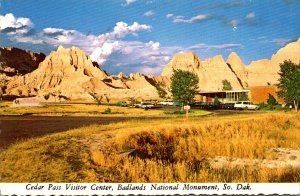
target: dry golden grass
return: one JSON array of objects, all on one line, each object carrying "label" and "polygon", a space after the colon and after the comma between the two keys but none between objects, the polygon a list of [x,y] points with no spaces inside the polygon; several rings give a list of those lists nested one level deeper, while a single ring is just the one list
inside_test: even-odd
[{"label": "dry golden grass", "polygon": [[[160,116],[171,116],[165,114],[163,110],[153,109],[145,110],[138,108],[124,107],[120,107],[113,105],[98,105],[94,103],[67,103],[69,102],[63,103],[42,103],[40,107],[12,107],[12,102],[0,102],[0,114],[5,115],[20,115],[29,114],[33,115],[54,116],[113,116],[145,116],[149,117]],[[198,116],[210,114],[211,112],[200,110],[192,112],[191,116]],[[104,113],[109,107],[112,113]]]},{"label": "dry golden grass", "polygon": [[[31,140],[16,144],[0,153],[0,174],[2,182],[23,182],[27,181],[44,182],[52,181],[61,182],[188,182],[300,182],[300,168],[276,168],[270,169],[258,165],[254,167],[249,166],[218,168],[212,167],[206,159],[217,156],[223,156],[253,159],[276,159],[270,150],[274,148],[283,148],[300,150],[300,114],[269,113],[261,115],[243,115],[219,117],[194,118],[188,121],[184,119],[173,119],[150,121],[136,121],[105,125],[97,125],[86,127]],[[125,153],[135,149],[130,155]]]}]

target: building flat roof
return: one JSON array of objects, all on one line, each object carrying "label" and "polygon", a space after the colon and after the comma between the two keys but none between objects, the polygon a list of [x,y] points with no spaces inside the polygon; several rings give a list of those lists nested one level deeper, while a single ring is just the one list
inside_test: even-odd
[{"label": "building flat roof", "polygon": [[208,91],[204,92],[204,91],[198,93],[200,94],[204,94],[217,93],[221,93],[236,92],[248,92],[251,90],[247,89],[242,89],[244,90],[236,90],[222,91]]}]

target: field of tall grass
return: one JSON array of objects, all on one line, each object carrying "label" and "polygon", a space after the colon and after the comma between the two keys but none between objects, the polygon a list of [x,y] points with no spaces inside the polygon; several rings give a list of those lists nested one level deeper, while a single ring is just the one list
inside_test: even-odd
[{"label": "field of tall grass", "polygon": [[0,152],[0,182],[47,182],[51,181],[60,182],[300,182],[300,167],[285,167],[267,168],[263,164],[249,165],[228,165],[224,167],[214,167],[210,160],[215,157],[222,156],[231,159],[237,158],[251,160],[271,161],[279,158],[276,149],[281,148],[300,151],[300,114],[275,113],[257,115],[242,115],[219,117],[193,118],[189,120],[175,118],[163,120],[135,121],[104,125],[94,125],[61,133],[55,134],[18,143]]}]

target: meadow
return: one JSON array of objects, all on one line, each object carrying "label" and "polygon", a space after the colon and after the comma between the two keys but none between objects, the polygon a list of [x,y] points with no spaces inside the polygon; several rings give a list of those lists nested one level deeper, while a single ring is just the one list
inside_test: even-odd
[{"label": "meadow", "polygon": [[[172,118],[157,120],[136,120],[106,125],[94,125],[45,136],[17,143],[0,151],[0,170],[1,182],[111,182],[300,182],[300,154],[300,115],[296,113],[272,112],[273,113],[255,114],[248,115],[193,117],[188,120],[181,118]],[[287,156],[282,160],[283,148]],[[241,160],[237,163],[233,161]]]}]

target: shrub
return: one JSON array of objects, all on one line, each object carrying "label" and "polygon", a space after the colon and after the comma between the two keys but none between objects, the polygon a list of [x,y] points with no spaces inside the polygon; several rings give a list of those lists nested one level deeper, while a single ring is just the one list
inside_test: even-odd
[{"label": "shrub", "polygon": [[112,113],[110,108],[108,108],[102,113],[105,114],[111,114]]},{"label": "shrub", "polygon": [[277,102],[273,95],[272,96],[269,92],[269,95],[267,96],[269,96],[267,101],[268,105],[271,105],[272,106],[277,104]]}]

